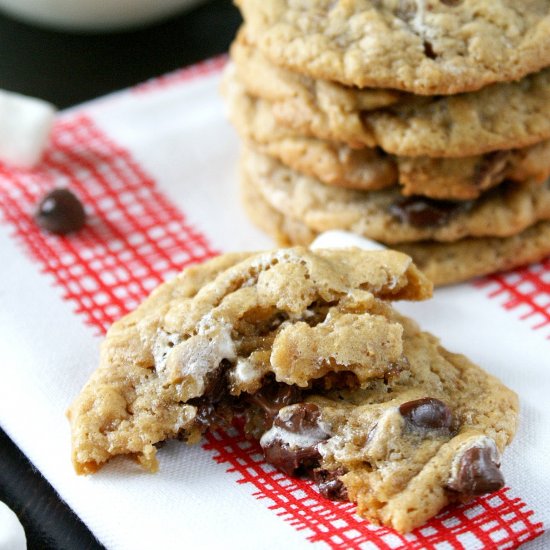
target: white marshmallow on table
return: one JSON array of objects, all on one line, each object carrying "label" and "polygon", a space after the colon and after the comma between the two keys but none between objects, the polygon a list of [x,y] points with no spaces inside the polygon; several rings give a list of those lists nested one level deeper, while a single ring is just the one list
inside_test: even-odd
[{"label": "white marshmallow on table", "polygon": [[51,104],[42,100],[3,90],[0,90],[0,161],[13,166],[24,168],[31,168],[38,163],[44,151],[55,119],[56,108]]},{"label": "white marshmallow on table", "polygon": [[25,533],[23,528],[16,515],[7,505],[0,501],[0,550],[26,550],[27,546]]},{"label": "white marshmallow on table", "polygon": [[357,247],[366,250],[383,250],[387,247],[377,242],[346,231],[338,230],[331,230],[320,234],[310,245],[310,249],[323,248],[336,248]]}]

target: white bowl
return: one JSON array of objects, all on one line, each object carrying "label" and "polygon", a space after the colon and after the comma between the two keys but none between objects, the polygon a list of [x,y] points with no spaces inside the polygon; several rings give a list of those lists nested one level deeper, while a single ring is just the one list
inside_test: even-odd
[{"label": "white bowl", "polygon": [[29,22],[52,27],[70,30],[89,31],[103,31],[134,27],[158,20],[198,3],[204,0],[0,0],[0,9],[12,15]]}]

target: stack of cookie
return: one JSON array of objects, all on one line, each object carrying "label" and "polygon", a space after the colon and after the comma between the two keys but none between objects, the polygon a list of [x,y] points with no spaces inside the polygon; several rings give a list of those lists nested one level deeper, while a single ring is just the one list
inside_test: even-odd
[{"label": "stack of cookie", "polygon": [[225,77],[224,87],[231,119],[245,142],[242,160],[242,193],[250,216],[281,242],[306,244],[325,229],[345,229],[409,253],[438,285],[542,259],[550,252],[550,121],[550,27],[550,2],[534,0],[515,8],[513,0],[433,0],[383,1],[366,0],[301,2],[289,0],[237,0],[246,21],[231,48],[232,63]]}]

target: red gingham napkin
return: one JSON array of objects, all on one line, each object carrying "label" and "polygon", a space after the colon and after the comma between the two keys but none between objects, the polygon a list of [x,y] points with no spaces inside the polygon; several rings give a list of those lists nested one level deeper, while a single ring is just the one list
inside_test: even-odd
[{"label": "red gingham napkin", "polygon": [[[155,475],[143,473],[128,461],[115,460],[91,478],[77,478],[70,467],[70,437],[64,411],[96,365],[99,340],[113,321],[136,306],[155,286],[188,265],[208,259],[220,251],[271,248],[272,242],[249,224],[239,206],[236,179],[237,140],[225,119],[217,89],[223,57],[163,77],[60,114],[44,161],[32,172],[0,166],[0,248],[4,265],[0,271],[0,352],[4,362],[0,389],[0,424],[107,547],[120,549],[200,547],[295,548],[442,549],[514,548],[529,540],[529,548],[550,547],[542,525],[550,521],[549,440],[550,413],[547,409],[550,323],[550,262],[438,291],[432,302],[401,305],[401,309],[439,336],[447,347],[466,354],[520,393],[523,415],[517,439],[504,454],[503,468],[509,487],[466,506],[450,508],[406,537],[359,519],[353,512],[353,505],[322,500],[309,482],[289,478],[263,462],[258,447],[237,432],[216,432],[195,448],[171,442],[160,451],[161,471]],[[57,185],[70,187],[86,205],[90,223],[77,234],[61,238],[41,232],[30,217],[34,206],[44,193]]]}]

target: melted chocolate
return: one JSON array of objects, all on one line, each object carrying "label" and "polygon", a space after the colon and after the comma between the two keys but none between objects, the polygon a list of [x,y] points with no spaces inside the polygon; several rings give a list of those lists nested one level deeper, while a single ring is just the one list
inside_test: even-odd
[{"label": "melted chocolate", "polygon": [[493,461],[491,449],[482,447],[475,447],[468,450],[463,454],[458,470],[456,478],[448,487],[457,492],[463,497],[468,497],[477,496],[494,492],[500,489],[504,486],[504,479],[498,465]]},{"label": "melted chocolate", "polygon": [[339,478],[347,472],[342,467],[335,470],[329,470],[318,468],[313,471],[313,478],[318,486],[319,491],[322,496],[330,500],[337,501],[348,501],[349,499],[347,489],[344,484]]},{"label": "melted chocolate", "polygon": [[228,392],[227,377],[227,371],[231,365],[230,362],[224,359],[215,371],[211,372],[207,375],[205,393],[200,397],[189,400],[189,404],[196,406],[197,410],[195,422],[203,433],[212,427],[224,425],[228,418],[228,410],[224,405],[232,399]]},{"label": "melted chocolate", "polygon": [[276,416],[273,422],[274,426],[281,428],[292,433],[299,434],[309,430],[317,428],[320,417],[320,412],[318,406],[313,403],[302,403],[293,408],[292,413],[287,418],[286,414],[284,419],[279,415]]},{"label": "melted chocolate", "polygon": [[262,447],[266,461],[289,475],[296,476],[310,474],[313,469],[318,467],[321,457],[317,449],[318,444],[329,437],[326,433],[321,432],[319,424],[320,414],[319,408],[314,403],[300,403],[293,406],[291,411],[286,410],[283,417],[278,413],[273,422],[274,429],[278,428],[291,434],[307,434],[306,441],[312,441],[311,445],[301,446],[295,443],[291,445],[281,437],[277,437],[266,443],[261,442]]},{"label": "melted chocolate", "polygon": [[424,398],[404,403],[399,407],[399,411],[409,424],[416,428],[431,430],[442,430],[440,429],[451,430],[453,419],[451,411],[445,403],[435,398],[426,397]]},{"label": "melted chocolate", "polygon": [[258,407],[263,411],[265,418],[265,430],[269,429],[273,423],[273,420],[282,407],[300,402],[302,399],[302,391],[296,386],[288,385],[283,383],[271,382],[263,387],[256,393],[248,397],[248,401],[252,404]]},{"label": "melted chocolate", "polygon": [[418,197],[414,196],[401,199],[389,206],[389,213],[400,222],[421,228],[428,227],[439,227],[445,225],[456,213],[465,208],[467,203],[459,203],[450,201],[436,200],[423,197]]},{"label": "melted chocolate", "polygon": [[298,476],[305,475],[313,469],[319,466],[319,462],[321,457],[315,445],[307,447],[301,447],[291,448],[280,440],[275,440],[263,448],[264,456],[266,461],[285,473],[291,476]]}]

